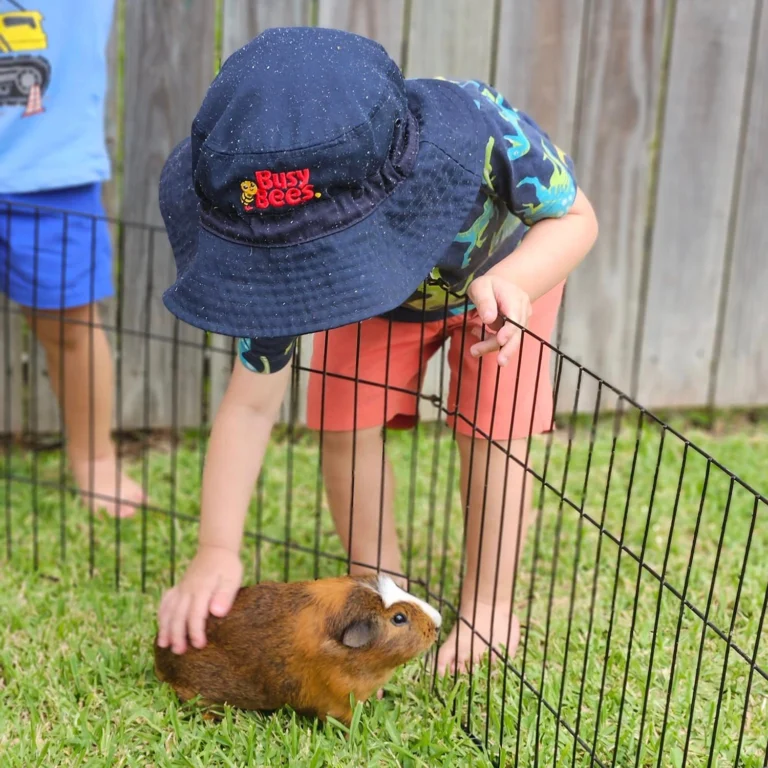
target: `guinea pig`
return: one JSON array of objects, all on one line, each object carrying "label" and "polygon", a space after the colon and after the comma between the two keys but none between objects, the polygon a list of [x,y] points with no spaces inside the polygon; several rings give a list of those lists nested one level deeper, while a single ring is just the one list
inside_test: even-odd
[{"label": "guinea pig", "polygon": [[171,685],[183,702],[199,695],[203,705],[226,704],[248,710],[274,711],[289,704],[297,713],[324,719],[329,715],[348,725],[351,719],[350,695],[363,702],[388,681],[395,669],[428,649],[436,641],[442,617],[434,607],[399,588],[389,576],[379,575],[342,577],[290,583],[265,582],[240,589],[229,613],[223,618],[208,616],[205,647],[176,655],[168,648],[159,648],[155,637],[155,671],[158,679]]}]

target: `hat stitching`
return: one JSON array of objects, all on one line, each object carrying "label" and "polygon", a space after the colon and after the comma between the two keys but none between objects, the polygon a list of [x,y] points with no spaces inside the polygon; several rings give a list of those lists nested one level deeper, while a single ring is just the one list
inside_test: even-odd
[{"label": "hat stitching", "polygon": [[466,171],[476,177],[482,179],[482,173],[477,173],[474,169],[468,168],[462,163],[456,159],[442,147],[436,144],[428,139],[423,139],[423,143],[428,143],[434,147],[447,157]]}]

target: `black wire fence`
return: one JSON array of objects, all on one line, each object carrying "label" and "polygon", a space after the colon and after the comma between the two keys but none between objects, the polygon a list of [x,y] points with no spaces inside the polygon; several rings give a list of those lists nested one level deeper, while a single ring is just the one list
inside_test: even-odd
[{"label": "black wire fence", "polygon": [[[486,439],[473,414],[457,411],[446,391],[412,397],[437,407],[442,418],[409,431],[384,430],[376,458],[382,479],[392,470],[394,482],[361,477],[355,432],[348,481],[349,527],[368,542],[377,538],[377,562],[357,563],[381,567],[389,493],[402,552],[402,578],[443,613],[442,645],[456,621],[474,646],[494,648],[470,673],[438,676],[434,653],[414,665],[423,685],[433,687],[435,707],[448,707],[477,744],[479,756],[497,765],[616,766],[729,766],[751,768],[768,765],[768,523],[768,500],[681,434],[546,341],[524,331],[520,346],[538,359],[538,376],[551,380],[555,406],[551,430],[519,441]],[[53,312],[23,311],[6,301],[3,310],[3,418],[2,525],[6,559],[18,567],[29,565],[48,575],[82,571],[114,588],[157,590],[176,581],[195,549],[201,475],[209,428],[235,358],[235,344],[182,326],[163,309],[159,295],[174,273],[163,231],[113,220],[110,225],[116,249],[116,296],[86,322],[58,312],[61,339],[88,345],[92,369],[80,375],[94,381],[95,328],[105,329],[115,365],[114,423],[119,469],[141,483],[148,495],[130,519],[112,518],[99,511],[100,493],[79,494],[63,449],[64,416],[41,416],[57,375],[59,393],[74,380],[61,363],[55,371],[28,331]],[[273,436],[248,514],[243,555],[247,580],[315,578],[345,573],[355,564],[336,534],[324,491],[329,432],[304,427],[305,395],[310,374],[328,381],[337,374],[311,369],[305,337],[294,357],[289,397]],[[480,599],[471,562],[493,567],[491,611]],[[351,514],[365,495],[376,497],[379,513],[374,527]],[[389,364],[383,382],[348,377],[353,403],[365,388],[388,387]],[[462,424],[471,428],[470,455],[462,457],[456,433]],[[500,505],[492,489],[500,471],[504,487]],[[90,408],[91,445],[96,444],[95,405]],[[537,412],[536,394],[524,418]],[[72,330],[79,322],[86,332],[82,337]],[[9,205],[0,214],[11,222]],[[494,405],[500,389],[497,370]]]}]

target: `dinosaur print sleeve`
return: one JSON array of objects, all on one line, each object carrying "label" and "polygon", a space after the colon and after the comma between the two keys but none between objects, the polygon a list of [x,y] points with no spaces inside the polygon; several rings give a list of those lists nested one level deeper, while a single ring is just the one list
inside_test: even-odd
[{"label": "dinosaur print sleeve", "polygon": [[470,92],[476,105],[487,119],[489,136],[487,145],[484,184],[495,195],[505,202],[509,210],[528,227],[543,219],[561,217],[569,211],[576,197],[577,184],[572,160],[550,140],[549,136],[526,114],[513,108],[501,94],[492,87],[477,81],[462,81],[457,83]]},{"label": "dinosaur print sleeve", "polygon": [[274,373],[284,368],[291,360],[296,344],[296,337],[282,337],[280,338],[244,338],[238,340],[238,356],[242,364],[249,370],[255,373],[269,374]]}]

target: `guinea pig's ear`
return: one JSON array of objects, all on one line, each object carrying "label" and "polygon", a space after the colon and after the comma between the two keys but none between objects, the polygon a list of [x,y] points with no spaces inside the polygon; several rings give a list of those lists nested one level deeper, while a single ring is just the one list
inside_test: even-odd
[{"label": "guinea pig's ear", "polygon": [[344,646],[351,648],[360,648],[370,643],[377,636],[377,627],[371,620],[365,619],[354,621],[345,627],[341,637],[341,641]]}]

